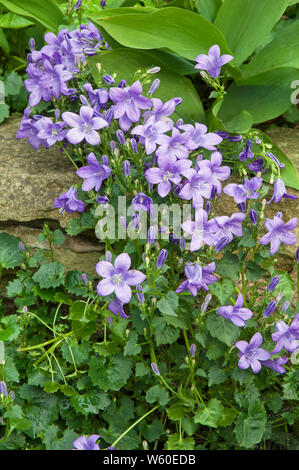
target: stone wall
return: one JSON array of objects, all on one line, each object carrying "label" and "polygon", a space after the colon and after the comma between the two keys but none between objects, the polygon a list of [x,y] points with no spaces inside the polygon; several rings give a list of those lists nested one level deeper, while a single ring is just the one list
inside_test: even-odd
[{"label": "stone wall", "polygon": [[[11,118],[0,126],[0,230],[5,231],[20,237],[27,246],[33,249],[47,247],[38,243],[37,238],[44,221],[48,221],[50,226],[57,228],[64,228],[73,215],[65,213],[60,215],[58,210],[53,208],[53,201],[73,184],[79,181],[72,165],[64,154],[57,150],[41,148],[38,152],[24,140],[16,140],[16,133],[19,126],[20,118]],[[95,266],[104,247],[97,239],[92,240],[83,236],[71,238],[67,236],[64,244],[56,248],[55,258],[65,264],[67,270],[72,269],[78,269],[96,276]],[[298,169],[299,167],[299,134],[298,130],[275,128],[267,132],[270,138],[288,154]],[[299,201],[283,199],[280,203],[267,206],[266,216],[272,217],[278,211],[282,211],[286,221],[298,214]],[[223,194],[218,203],[219,213],[230,215],[236,208],[234,201],[230,197]],[[284,269],[291,271],[296,247],[286,247],[286,254],[283,258]],[[298,191],[288,188],[289,193],[299,195]],[[299,242],[299,226],[295,232]]]}]

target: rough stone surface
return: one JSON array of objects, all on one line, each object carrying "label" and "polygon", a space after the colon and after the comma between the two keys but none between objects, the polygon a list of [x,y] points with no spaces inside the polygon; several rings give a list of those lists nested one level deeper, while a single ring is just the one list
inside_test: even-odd
[{"label": "rough stone surface", "polygon": [[71,217],[67,214],[60,215],[58,210],[53,208],[53,201],[73,184],[78,183],[79,178],[76,174],[72,165],[64,154],[57,150],[41,148],[37,151],[27,143],[26,139],[16,139],[16,135],[20,122],[20,118],[10,118],[0,126],[0,221],[18,221],[22,222],[40,219],[47,219],[58,220],[63,227]]},{"label": "rough stone surface", "polygon": [[[7,231],[24,239],[24,243],[33,248],[38,248],[37,237],[43,221],[54,221],[63,228],[73,216],[68,214],[60,215],[58,210],[53,208],[53,201],[73,184],[77,183],[79,179],[76,175],[73,167],[65,155],[56,150],[41,148],[38,152],[23,139],[17,140],[15,136],[20,122],[20,118],[11,118],[0,126],[0,223],[0,230]],[[67,237],[66,242],[57,249],[57,259],[65,263],[68,269],[80,269],[95,275],[94,267],[102,249],[101,244],[79,237]],[[274,128],[266,131],[270,138],[288,154],[297,168],[299,168],[299,131],[285,128]],[[278,211],[282,211],[286,221],[293,217],[298,215],[299,200],[290,200],[284,199],[278,204],[272,204],[267,207],[265,216],[271,218]],[[236,206],[232,198],[223,194],[218,203],[218,213],[230,215],[236,210]],[[286,255],[283,259],[284,268],[289,271],[293,263],[296,246],[286,247]],[[289,193],[299,195],[299,191],[288,188]],[[294,232],[299,240],[299,226]]]}]

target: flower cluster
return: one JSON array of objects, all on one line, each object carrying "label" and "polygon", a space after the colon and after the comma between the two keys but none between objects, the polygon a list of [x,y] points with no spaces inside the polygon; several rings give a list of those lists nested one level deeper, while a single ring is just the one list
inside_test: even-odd
[{"label": "flower cluster", "polygon": [[[99,261],[94,268],[101,279],[97,286],[97,294],[110,312],[123,318],[129,318],[125,305],[131,303],[134,292],[143,309],[149,292],[160,293],[154,282],[164,268],[169,253],[177,242],[183,255],[175,269],[185,277],[174,286],[174,294],[180,297],[190,294],[195,297],[209,291],[209,286],[219,281],[215,261],[230,243],[235,248],[243,235],[245,225],[254,227],[257,246],[270,245],[270,255],[277,253],[281,244],[294,245],[297,239],[291,232],[297,225],[296,217],[285,223],[280,212],[263,223],[265,203],[258,211],[263,188],[262,167],[267,160],[278,172],[281,165],[273,154],[266,153],[262,161],[255,160],[251,137],[233,136],[224,131],[210,132],[204,123],[184,123],[181,118],[176,122],[171,118],[183,99],[175,97],[165,101],[151,96],[159,88],[159,80],[154,81],[148,92],[146,86],[152,72],[137,76],[132,85],[123,80],[116,84],[114,76],[104,74],[98,88],[94,88],[91,75],[84,65],[86,57],[108,47],[95,27],[89,24],[71,32],[63,30],[57,36],[48,32],[45,37],[47,44],[41,51],[33,51],[29,54],[28,79],[25,84],[30,97],[17,137],[27,139],[37,149],[41,144],[48,148],[57,143],[76,167],[76,173],[83,182],[70,188],[55,200],[54,207],[69,213],[84,211],[91,206],[95,214],[117,194],[122,193],[128,196],[133,213],[130,224],[124,215],[119,218],[119,225],[137,232],[141,230],[146,219],[151,219],[146,242],[137,246],[138,269],[131,269],[131,258],[122,244],[115,256],[107,249],[106,258]],[[298,320],[294,319],[290,326],[282,320],[277,321],[272,338],[276,345],[271,354],[260,347],[263,340],[260,332],[255,333],[248,344],[244,339],[234,344],[239,350],[239,368],[251,368],[255,374],[261,369],[261,363],[281,373],[286,358],[270,358],[283,350],[294,352],[298,347]],[[190,214],[180,225],[184,233],[183,237],[177,237],[174,226],[165,229],[158,219],[154,201],[191,205]],[[243,281],[243,289],[233,305],[221,305],[217,310],[217,314],[242,329],[254,315],[253,310],[247,307],[246,286]],[[212,80],[219,76],[221,67],[233,58],[227,55],[220,56],[219,46],[210,47],[208,56],[198,55],[196,68],[208,71]],[[225,140],[243,147],[238,156],[237,166],[246,172],[245,182],[224,184],[231,174],[231,167],[224,164]],[[215,206],[222,193],[232,197],[239,210],[229,215],[215,215]],[[35,115],[31,118],[31,109],[41,101],[52,102],[54,117]],[[277,203],[283,198],[290,198],[282,180],[279,176],[274,183],[274,193],[269,202]],[[77,448],[96,448],[97,434],[87,440],[81,436],[76,442]],[[161,247],[157,235],[169,230],[169,246]],[[200,312],[205,315],[211,298],[207,296]],[[268,289],[271,294],[280,280],[276,279]],[[192,344],[190,355],[195,356],[196,348]],[[185,250],[186,240],[190,240],[190,250]],[[274,310],[268,310],[263,318],[268,318]],[[247,169],[256,175],[248,177]]]}]

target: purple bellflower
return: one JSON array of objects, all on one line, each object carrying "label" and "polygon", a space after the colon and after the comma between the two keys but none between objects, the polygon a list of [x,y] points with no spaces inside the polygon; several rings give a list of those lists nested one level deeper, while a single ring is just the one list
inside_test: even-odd
[{"label": "purple bellflower", "polygon": [[202,266],[198,263],[187,263],[185,266],[185,273],[187,280],[180,284],[176,290],[177,294],[183,292],[187,290],[195,297],[200,289],[207,291],[209,290],[208,285],[213,283],[217,281],[217,277],[211,274],[215,269],[215,263],[213,262],[206,266]]},{"label": "purple bellflower", "polygon": [[96,444],[96,442],[101,436],[94,434],[86,438],[85,436],[81,436],[76,439],[73,443],[73,447],[74,446],[76,450],[100,450],[100,448],[98,444]]},{"label": "purple bellflower", "polygon": [[263,341],[262,335],[258,332],[251,337],[250,344],[243,340],[236,342],[235,345],[240,351],[239,354],[239,360],[238,364],[239,368],[244,369],[251,367],[252,371],[256,374],[261,370],[262,366],[260,361],[265,361],[271,358],[271,354],[267,351],[260,347]]},{"label": "purple bellflower", "polygon": [[283,357],[272,359],[268,359],[270,360],[263,361],[263,366],[270,368],[279,374],[285,373],[286,371],[284,367],[282,366],[288,362],[288,360],[285,356],[281,356]]},{"label": "purple bellflower", "polygon": [[222,190],[222,186],[220,181],[223,181],[229,178],[231,171],[228,166],[221,166],[222,162],[222,153],[216,151],[211,154],[210,160],[203,160],[197,161],[197,170],[201,170],[208,167],[211,172],[211,176],[209,178],[209,183],[216,187],[218,196],[220,195]]},{"label": "purple bellflower", "polygon": [[228,195],[234,198],[235,202],[238,204],[245,202],[248,199],[257,199],[259,196],[258,190],[262,184],[262,178],[258,177],[254,177],[250,180],[245,178],[244,184],[240,184],[232,183],[224,187],[223,192]]},{"label": "purple bellflower", "polygon": [[172,126],[173,125],[173,121],[168,117],[174,113],[176,106],[176,100],[172,99],[164,103],[160,99],[156,98],[152,98],[152,102],[153,106],[152,110],[148,111],[145,111],[144,116],[145,121],[146,119],[146,123],[153,123],[161,120],[165,122],[170,122]]},{"label": "purple bellflower", "polygon": [[193,203],[193,207],[198,206],[203,207],[203,198],[209,199],[211,197],[212,185],[210,181],[211,173],[210,169],[207,167],[205,167],[197,172],[194,168],[190,168],[184,171],[184,176],[188,179],[183,184],[182,188],[179,193],[179,197],[185,200],[189,200],[192,199]]},{"label": "purple bellflower", "polygon": [[150,99],[142,96],[142,86],[139,80],[138,80],[129,87],[125,87],[121,88],[117,87],[111,87],[109,93],[110,98],[115,104],[113,108],[114,119],[119,119],[119,124],[122,130],[126,132],[130,127],[133,122],[135,123],[139,121],[140,117],[140,109],[144,110],[148,109],[152,107],[152,103]]},{"label": "purple bellflower", "polygon": [[278,203],[282,198],[293,199],[297,199],[297,195],[291,195],[287,194],[286,188],[283,179],[279,178],[274,182],[273,194],[272,198],[268,201],[268,204],[272,202]]},{"label": "purple bellflower", "polygon": [[243,307],[244,301],[242,294],[239,294],[236,302],[234,306],[225,306],[219,307],[217,313],[223,317],[227,319],[232,321],[236,326],[242,327],[246,325],[246,320],[250,319],[253,314],[251,310]]},{"label": "purple bellflower", "polygon": [[104,180],[110,176],[111,172],[110,168],[103,164],[99,164],[95,155],[91,152],[87,157],[87,161],[88,165],[80,168],[76,171],[77,175],[85,179],[82,185],[82,191],[89,191],[93,188],[95,188],[95,191],[99,191],[100,188]]},{"label": "purple bellflower", "polygon": [[184,130],[188,134],[188,138],[185,145],[189,150],[195,150],[202,147],[206,149],[215,151],[217,150],[216,145],[222,142],[223,138],[215,133],[211,133],[207,132],[208,130],[207,126],[203,124],[195,123],[195,127],[190,124],[181,125],[180,129]]},{"label": "purple bellflower", "polygon": [[233,60],[233,56],[226,54],[220,56],[220,49],[217,44],[209,47],[208,55],[202,54],[199,55],[195,58],[196,62],[195,68],[197,69],[204,70],[208,71],[208,72],[212,78],[216,78],[220,75],[221,67],[232,60]]},{"label": "purple bellflower", "polygon": [[51,118],[43,117],[37,121],[34,125],[38,131],[37,137],[42,141],[46,141],[49,147],[53,146],[56,142],[60,142],[64,139],[65,135],[65,131],[62,129],[66,126],[64,122],[53,122]]},{"label": "purple bellflower", "polygon": [[131,132],[134,135],[138,135],[140,136],[139,140],[141,144],[145,146],[146,154],[148,155],[154,152],[157,148],[157,144],[161,144],[165,143],[165,136],[167,140],[167,136],[163,134],[168,131],[172,128],[172,122],[167,122],[161,120],[153,123],[146,123],[143,125],[139,125],[133,128]]},{"label": "purple bellflower", "polygon": [[150,168],[145,172],[145,176],[148,182],[154,184],[158,184],[158,192],[161,197],[165,197],[171,191],[172,183],[176,185],[180,182],[182,178],[181,175],[192,165],[191,161],[187,159],[177,160],[175,156],[171,155],[167,156],[162,155],[158,157],[158,168]]},{"label": "purple bellflower", "polygon": [[115,299],[108,304],[108,308],[115,316],[119,315],[119,317],[124,318],[129,318],[129,317],[125,312],[123,306],[123,301],[122,303],[119,299]]},{"label": "purple bellflower", "polygon": [[103,128],[108,126],[108,124],[103,118],[99,117],[93,117],[95,111],[90,107],[86,106],[82,106],[80,110],[80,116],[72,112],[65,112],[61,115],[65,123],[73,129],[67,130],[66,136],[67,140],[72,144],[77,144],[81,142],[85,139],[89,144],[94,145],[98,145],[101,141],[99,134],[96,131]]},{"label": "purple bellflower", "polygon": [[60,212],[60,214],[64,212],[65,211],[69,213],[74,213],[75,211],[82,212],[85,210],[85,203],[77,198],[77,188],[76,188],[72,186],[64,193],[55,200],[53,204],[54,208],[60,208],[59,214]]},{"label": "purple bellflower", "polygon": [[[213,241],[217,240],[216,243],[222,241],[222,248],[233,240],[234,235],[240,237],[243,235],[243,231],[242,224],[246,216],[247,215],[243,213],[238,212],[233,214],[230,218],[227,216],[222,216],[216,217],[208,222],[208,228],[212,235],[210,241],[207,236],[206,244],[213,245]],[[218,248],[220,252],[220,248],[218,247]]]},{"label": "purple bellflower", "polygon": [[152,204],[153,204],[153,202],[151,198],[147,196],[143,193],[139,193],[133,198],[132,203],[133,208],[137,211],[142,210],[149,212]]},{"label": "purple bellflower", "polygon": [[157,155],[166,157],[167,156],[174,156],[178,159],[187,159],[189,155],[189,150],[185,146],[186,141],[187,137],[187,133],[181,133],[177,128],[173,127],[171,136],[163,135],[160,140],[162,140],[161,145],[157,151]]},{"label": "purple bellflower", "polygon": [[240,161],[244,161],[248,159],[254,158],[254,154],[251,149],[252,141],[253,140],[249,139],[246,141],[246,145],[245,150],[242,151],[239,155]]},{"label": "purple bellflower", "polygon": [[281,242],[287,245],[292,245],[296,243],[296,236],[289,231],[296,229],[297,223],[297,217],[291,219],[286,223],[284,225],[282,218],[276,214],[273,219],[267,219],[265,222],[265,226],[268,231],[269,232],[259,239],[259,242],[264,245],[270,244],[270,255],[273,255],[279,250]]},{"label": "purple bellflower", "polygon": [[288,351],[292,353],[299,348],[299,319],[294,319],[289,327],[284,321],[278,321],[276,324],[276,331],[272,335],[272,340],[277,343],[275,347],[272,352],[273,355],[279,352],[284,348]]},{"label": "purple bellflower", "polygon": [[131,260],[127,253],[122,253],[115,258],[114,267],[111,262],[103,261],[97,262],[96,269],[97,273],[104,278],[103,280],[98,283],[97,292],[99,296],[106,296],[114,292],[119,300],[124,303],[129,303],[132,294],[130,286],[135,286],[140,284],[145,280],[146,276],[141,271],[135,270],[130,270]]}]

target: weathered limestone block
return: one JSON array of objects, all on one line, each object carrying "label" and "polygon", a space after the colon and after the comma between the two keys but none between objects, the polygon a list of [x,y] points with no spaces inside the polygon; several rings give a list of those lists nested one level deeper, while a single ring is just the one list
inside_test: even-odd
[{"label": "weathered limestone block", "polygon": [[[26,246],[34,250],[38,248],[48,248],[38,243],[37,238],[41,230],[44,221],[49,221],[57,227],[65,227],[69,220],[75,216],[67,213],[59,214],[59,210],[53,208],[53,203],[56,198],[68,189],[71,185],[80,182],[74,168],[65,155],[58,150],[41,148],[37,151],[23,139],[16,139],[16,134],[21,118],[11,118],[0,126],[0,231],[5,231],[21,238]],[[67,270],[81,270],[96,276],[95,266],[104,247],[96,240],[90,240],[83,237],[67,237],[63,245],[55,247],[55,259],[63,263]]]}]

